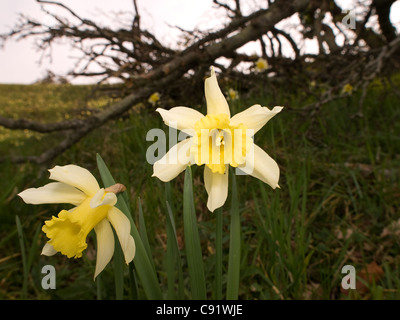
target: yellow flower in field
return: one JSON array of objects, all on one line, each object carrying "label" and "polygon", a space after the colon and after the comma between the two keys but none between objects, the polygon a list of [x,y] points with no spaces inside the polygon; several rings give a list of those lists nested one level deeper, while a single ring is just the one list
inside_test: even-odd
[{"label": "yellow flower in field", "polygon": [[259,58],[256,62],[255,65],[256,71],[261,72],[267,69],[268,68],[268,64],[267,60],[263,58]]},{"label": "yellow flower in field", "polygon": [[344,85],[344,87],[342,89],[342,94],[348,93],[346,94],[351,94],[353,90],[353,86],[352,85],[348,83],[349,84]]},{"label": "yellow flower in field", "polygon": [[239,99],[239,95],[237,91],[231,88],[228,91],[228,98],[230,101],[234,101]]},{"label": "yellow flower in field", "polygon": [[130,222],[126,215],[114,206],[117,202],[116,194],[124,190],[123,186],[118,184],[106,189],[100,188],[96,179],[87,169],[74,165],[57,166],[49,170],[51,179],[56,181],[39,188],[30,188],[18,194],[27,204],[63,203],[69,203],[76,206],[69,210],[62,210],[57,217],[53,216],[51,220],[47,220],[42,228],[43,231],[50,240],[45,245],[42,251],[42,255],[51,256],[58,252],[70,258],[79,258],[87,247],[86,239],[91,229],[95,230],[97,241],[97,257],[94,278],[101,272],[112,258],[114,251],[114,237],[111,224],[116,232],[127,264],[133,260],[135,253],[135,242],[130,233]]},{"label": "yellow flower in field", "polygon": [[170,149],[164,157],[153,164],[154,175],[164,182],[172,180],[189,165],[194,164],[201,165],[205,164],[204,173],[204,182],[208,197],[207,207],[211,212],[225,204],[228,192],[228,166],[239,168],[244,172],[253,176],[268,184],[273,188],[279,187],[278,183],[280,172],[277,163],[265,152],[253,142],[253,136],[259,130],[274,116],[281,111],[283,107],[274,107],[271,111],[266,107],[255,105],[231,117],[228,104],[218,85],[217,79],[213,67],[210,77],[205,80],[205,94],[207,106],[207,116],[193,109],[185,107],[175,107],[168,110],[160,108],[156,110],[160,114],[167,125],[187,133],[190,137],[180,142]]},{"label": "yellow flower in field", "polygon": [[157,92],[154,93],[149,97],[148,102],[153,106],[155,106],[160,99],[160,94]]}]

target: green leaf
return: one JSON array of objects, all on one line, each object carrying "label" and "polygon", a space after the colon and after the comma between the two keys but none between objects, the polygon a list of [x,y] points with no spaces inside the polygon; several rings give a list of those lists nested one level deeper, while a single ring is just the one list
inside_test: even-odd
[{"label": "green leaf", "polygon": [[[181,255],[179,249],[174,219],[172,211],[170,205],[168,201],[166,201],[167,213],[166,225],[167,239],[167,248],[166,255],[167,257],[166,262],[167,266],[168,288],[168,299],[175,299],[177,298],[182,300],[184,297],[183,272],[181,259]],[[178,273],[178,295],[175,294],[176,273]]]},{"label": "green leaf", "polygon": [[206,290],[204,270],[200,240],[197,223],[197,218],[195,214],[193,194],[191,168],[188,166],[185,172],[183,200],[183,215],[185,244],[191,287],[192,299],[198,300],[202,300],[206,299]]},{"label": "green leaf", "polygon": [[23,280],[22,295],[22,299],[26,299],[27,298],[27,294],[28,274],[28,270],[26,254],[24,239],[24,237],[21,223],[19,218],[18,215],[15,216],[17,229],[21,253],[23,268]]},{"label": "green leaf", "polygon": [[37,256],[38,245],[38,241],[37,241],[41,230],[43,225],[39,224],[31,241],[31,246],[28,253],[27,266],[27,270],[30,271],[34,260]]},{"label": "green leaf", "polygon": [[[123,196],[119,193],[116,207],[118,208],[127,216],[131,223],[131,234],[135,241],[136,249],[136,253],[133,262],[145,292],[148,299],[160,300],[163,298],[157,276],[152,267],[151,258],[147,254],[146,250],[140,236],[132,217],[129,207]],[[99,171],[105,187],[115,184],[115,181],[100,155],[97,154],[97,163]]]},{"label": "green leaf", "polygon": [[[143,211],[140,198],[138,198],[138,202],[139,222],[139,232],[148,257],[152,257],[151,250],[147,234],[147,232],[144,218]],[[153,259],[150,259],[154,272],[155,274],[156,272],[156,271]]]},{"label": "green leaf", "polygon": [[241,236],[239,206],[238,194],[237,193],[236,178],[234,173],[232,173],[232,196],[231,215],[230,236],[229,259],[228,265],[227,286],[227,300],[237,300],[238,298],[239,283],[240,273],[240,264]]},{"label": "green leaf", "polygon": [[[123,253],[119,242],[117,240],[115,243],[115,247],[113,259],[114,274],[115,282],[115,286],[116,300],[123,300],[124,286],[124,277],[125,263]],[[113,229],[114,234],[114,238],[116,238],[116,234],[114,230]]]}]

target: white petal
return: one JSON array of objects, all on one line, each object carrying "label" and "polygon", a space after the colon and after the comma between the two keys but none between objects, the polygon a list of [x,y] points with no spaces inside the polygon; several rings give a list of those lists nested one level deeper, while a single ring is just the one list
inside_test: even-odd
[{"label": "white petal", "polygon": [[193,142],[191,138],[179,142],[175,145],[165,154],[163,158],[154,163],[153,168],[153,176],[157,177],[164,182],[170,181],[174,178],[180,173],[188,166],[191,161],[190,148]]},{"label": "white petal", "polygon": [[219,86],[217,80],[214,69],[213,67],[211,70],[211,76],[205,80],[205,94],[207,105],[207,114],[227,114],[230,116],[229,106],[225,97],[221,91]]},{"label": "white petal", "polygon": [[94,277],[95,279],[99,273],[103,271],[106,266],[110,261],[113,255],[114,251],[114,237],[112,229],[108,220],[104,219],[98,223],[94,228],[96,234],[97,244],[97,252],[96,265]]},{"label": "white petal", "polygon": [[109,205],[114,206],[117,202],[117,196],[112,192],[107,192],[106,194],[104,188],[101,188],[93,197],[90,202],[90,206],[91,208],[95,208],[102,205]]},{"label": "white petal", "polygon": [[239,168],[246,173],[255,177],[268,184],[274,189],[279,186],[278,183],[280,174],[280,170],[276,162],[263,150],[257,145],[253,144],[254,149],[249,152],[246,157],[246,161],[244,165],[240,165]]},{"label": "white petal", "polygon": [[85,193],[89,196],[94,196],[99,189],[98,183],[94,176],[86,169],[75,165],[68,165],[64,166],[55,166],[54,168],[49,170],[50,174],[50,179],[62,182],[69,185],[73,186],[79,189]]},{"label": "white petal", "polygon": [[54,182],[46,185],[42,187],[36,188],[32,188],[25,190],[18,194],[24,201],[25,203],[32,204],[59,203],[68,203],[78,205],[84,201],[87,197],[83,192],[69,185],[59,182]]},{"label": "white petal", "polygon": [[191,108],[183,107],[175,107],[168,110],[160,108],[157,108],[156,111],[159,112],[165,124],[171,127],[175,128],[184,132],[190,135],[194,135],[194,126],[197,121],[204,117],[204,115],[197,111]]},{"label": "white petal", "polygon": [[109,211],[107,217],[111,223],[117,234],[123,253],[124,253],[125,261],[127,264],[132,261],[135,255],[135,243],[133,238],[130,233],[131,229],[131,225],[129,220],[124,213],[115,207],[112,207]]},{"label": "white petal", "polygon": [[132,236],[131,235],[128,239],[128,242],[124,250],[123,249],[125,260],[125,262],[128,264],[132,261],[135,256],[136,251],[136,247],[135,242]]},{"label": "white petal", "polygon": [[261,105],[255,105],[235,115],[230,119],[230,123],[232,126],[236,126],[240,124],[244,125],[248,128],[254,130],[254,134],[266,124],[269,120],[284,108],[280,106],[277,106],[270,110],[266,107],[261,107]]},{"label": "white petal", "polygon": [[57,252],[53,247],[51,244],[47,243],[46,243],[43,248],[41,254],[42,255],[48,256],[52,256],[56,254]]},{"label": "white petal", "polygon": [[225,202],[227,198],[228,192],[228,175],[229,169],[227,164],[225,174],[213,173],[210,168],[206,164],[204,171],[204,181],[206,190],[208,194],[208,198],[207,205],[208,209],[212,212],[216,209],[222,206]]}]

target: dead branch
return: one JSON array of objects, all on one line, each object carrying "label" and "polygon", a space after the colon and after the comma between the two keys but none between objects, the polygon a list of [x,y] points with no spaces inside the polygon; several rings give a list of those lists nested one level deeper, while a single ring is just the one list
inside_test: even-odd
[{"label": "dead branch", "polygon": [[[359,87],[364,91],[359,103],[361,109],[368,84],[376,77],[382,75],[399,52],[400,42],[398,37],[385,46],[374,46],[366,40],[368,46],[362,47],[359,40],[364,38],[367,33],[356,29],[355,36],[357,40],[351,47],[347,41],[341,48],[336,44],[333,30],[322,22],[325,12],[330,11],[336,21],[340,18],[339,9],[332,0],[324,0],[322,8],[318,7],[318,1],[300,0],[284,0],[268,1],[268,9],[261,9],[243,17],[239,0],[231,2],[213,1],[217,5],[226,9],[230,21],[219,30],[206,33],[198,30],[192,31],[181,30],[188,38],[185,49],[174,50],[165,46],[150,32],[142,29],[136,0],[133,0],[134,16],[128,28],[112,29],[108,27],[102,27],[92,21],[82,17],[72,10],[59,2],[47,0],[36,0],[44,6],[58,6],[73,18],[72,22],[43,8],[58,24],[55,26],[47,26],[38,21],[21,15],[21,23],[7,34],[1,36],[3,43],[9,39],[22,39],[34,36],[40,40],[38,44],[41,50],[47,50],[57,39],[66,38],[71,40],[73,46],[81,51],[83,55],[70,75],[77,76],[100,76],[102,82],[115,77],[124,83],[118,90],[119,101],[84,119],[78,119],[48,124],[26,119],[11,119],[0,117],[0,126],[11,129],[26,129],[42,133],[61,132],[65,133],[64,139],[40,155],[8,159],[19,163],[27,161],[47,165],[56,157],[87,135],[107,122],[122,115],[139,102],[146,100],[154,91],[168,91],[181,92],[182,87],[187,88],[186,93],[196,91],[200,92],[199,85],[210,65],[216,66],[243,84],[256,75],[244,75],[233,69],[242,61],[255,61],[257,57],[240,53],[236,50],[251,41],[260,41],[263,56],[267,57],[268,44],[273,55],[267,58],[275,77],[268,82],[292,83],[301,91],[312,79],[326,86],[327,90],[316,97],[317,101],[300,109],[301,112],[315,112],[325,103],[342,97],[341,90],[345,84],[351,84],[356,91]],[[299,13],[304,25],[304,38],[317,36],[322,55],[301,55],[299,46],[290,33],[275,27],[277,23],[295,14]],[[282,56],[285,43],[283,39],[288,41],[295,54],[293,59]],[[230,59],[230,64],[225,67],[214,62],[222,57]],[[101,66],[102,70],[94,72],[90,69],[93,64]],[[371,14],[371,9],[364,20],[364,26]],[[328,44],[329,52],[323,48],[323,44]],[[7,160],[0,157],[0,162]]]},{"label": "dead branch", "polygon": [[398,36],[387,45],[375,50],[375,55],[368,54],[370,60],[366,62],[366,52],[362,55],[360,54],[352,63],[348,63],[346,67],[342,69],[342,73],[347,75],[342,80],[335,85],[330,87],[327,91],[322,94],[317,101],[307,105],[294,111],[301,112],[307,114],[314,113],[323,105],[343,97],[342,89],[347,84],[351,84],[354,91],[360,88],[362,93],[359,103],[358,115],[362,115],[362,108],[366,95],[369,84],[378,77],[382,76],[386,77],[385,68],[391,68],[393,59],[394,59],[400,48],[400,36]]},{"label": "dead branch", "polygon": [[[67,132],[65,139],[39,156],[17,157],[9,160],[19,163],[29,161],[41,164],[49,164],[53,159],[76,143],[90,132],[127,111],[134,105],[148,97],[152,92],[160,90],[182,77],[188,70],[212,65],[217,58],[227,56],[248,42],[258,39],[267,32],[273,29],[275,24],[297,12],[304,10],[308,4],[308,0],[277,0],[266,10],[262,10],[247,17],[234,21],[223,29],[195,43],[179,53],[164,47],[150,34],[141,30],[121,30],[117,31],[106,28],[101,28],[88,20],[81,18],[72,11],[66,8],[70,13],[80,21],[79,25],[71,26],[66,24],[62,19],[58,19],[60,24],[58,28],[44,29],[42,25],[30,20],[25,21],[32,29],[22,29],[11,32],[10,36],[18,35],[22,37],[26,37],[34,35],[49,36],[43,40],[46,46],[58,37],[67,36],[76,40],[83,41],[87,39],[105,39],[109,42],[103,45],[105,50],[116,45],[120,53],[124,53],[135,61],[144,61],[151,65],[151,69],[143,71],[143,67],[127,70],[131,73],[129,80],[134,88],[133,92],[111,106],[92,116],[87,118],[83,121],[73,120],[51,125],[25,120],[10,120],[0,119],[0,125],[8,127],[35,130],[41,132],[48,132],[62,130]],[[124,42],[129,40],[134,44],[134,49],[124,48]],[[65,6],[57,2],[40,0],[39,2],[65,7]],[[146,39],[139,40],[132,36],[132,31],[140,32],[140,36]],[[143,58],[145,52],[154,54],[156,56]],[[234,30],[239,31],[224,38]],[[91,56],[94,61],[98,56]],[[137,28],[136,22],[132,28]]]}]

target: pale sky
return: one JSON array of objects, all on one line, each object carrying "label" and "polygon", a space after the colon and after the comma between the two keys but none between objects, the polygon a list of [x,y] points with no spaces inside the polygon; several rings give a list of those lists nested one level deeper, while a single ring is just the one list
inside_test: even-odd
[{"label": "pale sky", "polygon": [[[45,75],[48,68],[57,73],[66,73],[74,64],[74,57],[79,56],[79,52],[69,51],[68,47],[62,45],[53,47],[52,62],[45,58],[41,65],[37,65],[42,53],[36,51],[33,38],[17,42],[13,41],[7,42],[5,48],[0,51],[0,83],[31,83]],[[198,0],[194,1],[182,0],[137,0],[142,20],[142,24],[154,32],[162,39],[167,39],[178,32],[167,25],[175,25],[189,30],[199,24],[207,23],[207,26],[212,27],[216,25],[218,19],[208,19],[207,12],[212,4],[212,0]],[[95,21],[106,24],[112,23],[113,13],[122,12],[133,12],[133,2],[129,0],[62,0],[62,2],[83,17],[91,18]],[[34,0],[0,0],[0,33],[6,33],[17,21],[18,13],[23,13],[33,18],[48,19],[40,9],[40,5]],[[54,11],[55,6],[45,6]]]},{"label": "pale sky", "polygon": [[[210,11],[212,0],[137,0],[142,19],[143,25],[165,41],[174,42],[173,37],[179,32],[167,25],[175,25],[188,30],[192,29],[196,26],[206,29],[216,27],[221,24],[223,13],[216,11]],[[19,42],[11,41],[7,42],[5,48],[0,51],[0,83],[16,83],[29,84],[45,76],[47,68],[58,74],[64,74],[74,66],[74,58],[79,57],[79,52],[73,52],[65,45],[54,46],[52,53],[52,61],[44,57],[41,65],[37,64],[42,54],[36,51],[33,38]],[[113,13],[120,12],[133,12],[133,2],[129,0],[62,0],[61,2],[68,6],[83,17],[91,18],[96,22],[106,25],[113,23]],[[48,19],[40,9],[40,5],[34,0],[0,0],[0,34],[8,32],[17,21],[18,13],[23,13],[33,18],[42,19]],[[400,26],[400,0],[392,6],[391,20]],[[352,1],[338,0],[336,1],[346,9],[352,9],[348,4]],[[258,0],[247,0],[249,7],[256,7]],[[57,8],[53,6],[45,6],[53,11]]]}]

